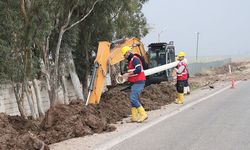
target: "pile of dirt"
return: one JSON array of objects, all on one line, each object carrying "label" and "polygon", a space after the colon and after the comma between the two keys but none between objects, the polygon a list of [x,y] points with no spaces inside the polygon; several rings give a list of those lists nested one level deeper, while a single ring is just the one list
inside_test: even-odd
[{"label": "pile of dirt", "polygon": [[211,71],[215,74],[228,74],[229,72],[229,66],[230,64],[231,72],[236,72],[245,70],[247,67],[245,66],[246,64],[246,62],[242,62],[240,63],[231,63],[227,65],[225,65],[221,67],[211,69],[213,70]]},{"label": "pile of dirt", "polygon": [[[43,120],[39,120],[33,121],[29,120],[25,120],[18,116],[8,116],[4,114],[0,114],[0,149],[42,149],[40,148],[49,149],[46,144],[50,144],[76,137],[80,137],[96,133],[115,131],[115,127],[111,125],[120,121],[131,114],[130,111],[129,91],[122,91],[118,88],[114,88],[103,94],[99,105],[91,105],[85,106],[82,101],[73,101],[68,105],[57,105],[49,109],[46,113],[46,115]],[[166,82],[155,85],[151,85],[145,88],[141,95],[141,102],[147,111],[158,109],[162,106],[172,102],[175,100],[175,86]]]},{"label": "pile of dirt", "polygon": [[81,101],[77,101],[75,102],[74,102],[69,105],[58,105],[49,109],[46,114],[45,118],[42,122],[40,128],[41,126],[41,130],[39,133],[39,138],[43,140],[45,143],[49,144],[72,138],[77,137],[93,134],[94,133],[98,133],[106,131],[113,131],[114,127],[108,125],[106,120],[102,115],[97,107],[98,106],[90,105],[86,107]]},{"label": "pile of dirt", "polygon": [[229,65],[225,65],[221,67],[215,68],[213,68],[202,73],[197,74],[189,79],[189,83],[191,88],[194,89],[206,86],[208,86],[212,85],[217,82],[227,81],[230,82],[233,80],[237,81],[242,80],[246,80],[250,79],[250,62],[235,62],[230,64],[231,68],[231,73],[229,73]]},{"label": "pile of dirt", "polygon": [[[58,105],[49,109],[46,114],[46,116],[41,125],[42,130],[39,133],[39,138],[43,140],[46,144],[50,144],[58,142],[64,140],[76,137],[81,137],[87,135],[115,130],[115,127],[109,124],[115,123],[130,115],[130,111],[129,92],[120,91],[117,87],[103,94],[101,101],[99,105],[90,105],[86,106],[80,101],[73,102],[69,105]],[[169,85],[166,83],[162,83],[158,85],[151,85],[145,88],[145,89],[142,93],[141,103],[143,104],[146,110],[152,110],[160,108],[162,106],[172,102],[175,100],[175,89],[173,85]]]},{"label": "pile of dirt", "polygon": [[[48,145],[47,145],[42,141],[38,139],[35,135],[29,132],[25,132],[25,130],[17,130],[14,128],[18,126],[19,125],[11,124],[15,122],[11,122],[12,118],[2,113],[0,113],[0,149],[4,149],[2,150],[9,149],[45,149],[45,150],[49,149]],[[27,121],[25,121],[21,119],[18,123],[23,123]]]},{"label": "pile of dirt", "polygon": [[[228,70],[228,72],[221,73],[221,75],[219,75],[223,77],[224,78],[220,81],[229,81],[233,80],[237,81],[242,80],[249,80],[250,78],[250,62],[240,62],[236,63],[232,63],[230,64],[231,66],[231,73],[232,71],[231,75]],[[227,68],[229,67],[225,66],[223,67],[227,67]]]},{"label": "pile of dirt", "polygon": [[153,110],[158,109],[162,106],[166,105],[175,101],[176,95],[176,89],[174,85],[167,82],[162,82],[164,83],[157,84],[153,84],[145,88],[146,89],[142,92],[141,101],[142,103],[145,108],[145,110]]}]

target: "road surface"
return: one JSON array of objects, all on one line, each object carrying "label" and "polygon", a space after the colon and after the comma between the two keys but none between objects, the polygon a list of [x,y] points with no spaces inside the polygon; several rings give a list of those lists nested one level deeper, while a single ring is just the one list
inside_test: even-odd
[{"label": "road surface", "polygon": [[235,89],[228,89],[181,112],[171,117],[128,139],[127,139],[111,148],[113,150],[249,150],[250,148],[250,81],[245,81],[238,84]]}]

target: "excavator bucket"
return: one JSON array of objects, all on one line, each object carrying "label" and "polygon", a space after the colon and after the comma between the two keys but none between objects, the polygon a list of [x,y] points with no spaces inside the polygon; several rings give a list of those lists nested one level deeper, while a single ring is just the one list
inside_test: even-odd
[{"label": "excavator bucket", "polygon": [[97,54],[95,61],[95,66],[93,76],[90,82],[89,89],[88,97],[87,100],[86,105],[90,103],[92,104],[96,104],[99,103],[101,95],[103,90],[106,77],[108,70],[108,66],[110,51],[110,43],[105,41],[100,41],[99,44]]}]

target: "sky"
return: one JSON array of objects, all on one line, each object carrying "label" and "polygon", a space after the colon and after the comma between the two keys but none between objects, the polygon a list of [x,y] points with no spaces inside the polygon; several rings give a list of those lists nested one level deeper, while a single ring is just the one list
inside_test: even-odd
[{"label": "sky", "polygon": [[158,36],[160,32],[160,41],[163,42],[174,41],[176,49],[176,52],[183,51],[187,52],[187,56],[196,56],[197,32],[199,32],[198,52],[198,56],[246,55],[250,55],[250,0],[149,0],[143,7],[143,12],[151,29],[146,37],[142,38],[142,41],[146,46],[151,43],[158,42]]}]

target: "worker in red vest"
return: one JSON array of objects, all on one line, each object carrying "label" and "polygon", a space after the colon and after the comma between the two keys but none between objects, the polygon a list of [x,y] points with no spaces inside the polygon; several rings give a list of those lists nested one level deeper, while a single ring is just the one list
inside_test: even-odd
[{"label": "worker in red vest", "polygon": [[178,58],[179,62],[176,68],[175,68],[177,76],[177,81],[176,85],[177,93],[177,103],[179,104],[183,104],[184,92],[184,88],[186,81],[188,77],[187,65],[185,61],[184,62],[184,57],[186,56],[185,52],[182,51],[178,53]]},{"label": "worker in red vest", "polygon": [[[139,97],[140,94],[144,88],[146,79],[143,69],[142,63],[140,59],[132,53],[132,49],[130,47],[126,46],[121,49],[121,51],[122,55],[129,61],[128,66],[128,73],[123,74],[123,78],[128,78],[128,80],[131,84],[132,82],[130,97],[130,101],[132,106],[131,111],[131,121],[134,122],[142,122],[146,119],[148,118],[147,115],[147,114],[140,102]],[[138,116],[139,113],[139,118]]]}]

